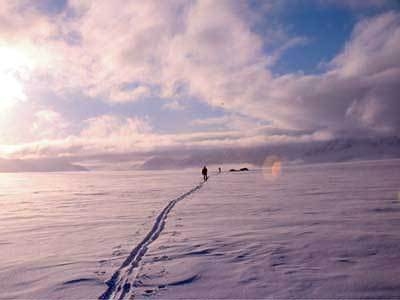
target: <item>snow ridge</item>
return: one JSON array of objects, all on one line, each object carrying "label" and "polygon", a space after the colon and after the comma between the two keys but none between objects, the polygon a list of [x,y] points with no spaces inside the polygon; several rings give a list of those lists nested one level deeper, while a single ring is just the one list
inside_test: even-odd
[{"label": "snow ridge", "polygon": [[120,267],[106,283],[108,288],[99,298],[100,300],[111,299],[116,299],[120,300],[131,296],[133,284],[137,275],[138,267],[142,257],[143,257],[151,243],[156,240],[162,231],[169,213],[174,208],[175,204],[201,188],[204,182],[202,182],[189,191],[183,194],[177,198],[172,200],[168,203],[157,217],[152,228],[142,241],[132,250],[130,254],[122,264]]}]

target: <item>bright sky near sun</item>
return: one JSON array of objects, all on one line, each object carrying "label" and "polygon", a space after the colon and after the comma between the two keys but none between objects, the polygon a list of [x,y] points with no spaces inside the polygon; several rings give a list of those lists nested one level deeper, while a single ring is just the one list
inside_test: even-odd
[{"label": "bright sky near sun", "polygon": [[6,47],[0,47],[0,81],[2,85],[0,91],[0,97],[2,100],[0,103],[0,108],[4,110],[19,101],[22,101],[26,99],[26,97],[23,91],[23,86],[19,78],[19,73],[29,72],[29,67],[32,61],[27,57],[23,51],[9,47],[5,46]]},{"label": "bright sky near sun", "polygon": [[249,146],[286,142],[325,140],[343,136],[378,136],[399,133],[400,101],[400,3],[394,0],[299,0],[241,1],[177,0],[144,1],[16,0],[0,2],[0,157],[17,158],[35,157],[88,156],[107,153],[124,153],[165,149],[230,147],[238,144]]}]

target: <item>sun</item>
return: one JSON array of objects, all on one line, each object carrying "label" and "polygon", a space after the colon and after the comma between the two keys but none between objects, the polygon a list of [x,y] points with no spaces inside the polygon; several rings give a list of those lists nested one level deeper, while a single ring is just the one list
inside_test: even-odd
[{"label": "sun", "polygon": [[25,79],[32,69],[34,62],[29,56],[28,52],[19,48],[0,45],[0,112],[2,112],[19,102],[26,100],[26,93],[25,95],[23,80]]}]

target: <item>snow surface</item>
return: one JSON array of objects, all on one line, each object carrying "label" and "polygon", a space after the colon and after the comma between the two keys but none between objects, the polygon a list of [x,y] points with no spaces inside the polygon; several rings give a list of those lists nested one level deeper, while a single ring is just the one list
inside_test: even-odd
[{"label": "snow surface", "polygon": [[134,246],[138,244],[152,227],[155,217],[171,199],[184,193],[198,183],[200,179],[199,170],[195,171],[175,172],[162,171],[154,172],[111,172],[69,173],[28,173],[0,174],[0,299],[79,299],[86,298],[97,299],[107,288],[105,282],[122,263]]},{"label": "snow surface", "polygon": [[285,169],[276,177],[261,172],[227,173],[212,177],[199,191],[180,202],[170,214],[164,230],[158,239],[149,247],[136,280],[136,297],[161,299],[190,298],[252,298],[392,298],[400,298],[400,202],[398,197],[400,178],[400,161],[387,161],[305,166]]},{"label": "snow surface", "polygon": [[207,183],[201,185],[199,170],[177,171],[31,174],[0,174],[0,298],[25,299],[66,299],[112,297],[158,299],[193,298],[400,298],[400,292],[400,193],[400,160],[295,166],[270,169],[233,173],[213,174]]}]

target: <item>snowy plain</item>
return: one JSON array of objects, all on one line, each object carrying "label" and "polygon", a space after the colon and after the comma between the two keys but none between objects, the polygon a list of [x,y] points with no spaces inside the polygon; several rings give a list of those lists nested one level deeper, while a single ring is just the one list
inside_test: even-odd
[{"label": "snowy plain", "polygon": [[137,278],[137,296],[146,298],[150,295],[157,299],[196,298],[258,299],[273,298],[283,299],[294,298],[318,299],[335,298],[400,298],[400,201],[399,197],[400,161],[381,161],[299,166],[283,169],[281,173],[274,176],[268,172],[230,173],[213,177],[201,190],[186,201],[182,201],[170,215],[164,232],[151,246],[143,260],[142,267]]},{"label": "snowy plain", "polygon": [[[199,170],[168,171],[18,174],[0,174],[0,284],[1,298],[24,299],[56,299],[97,298],[117,282],[109,281],[128,260],[128,265],[135,262],[134,275],[128,278],[120,271],[119,276],[131,288],[124,298],[169,299],[212,298],[400,298],[400,185],[400,160],[378,161],[292,166],[278,170],[262,169],[234,173],[224,172],[218,175],[212,172],[209,181],[200,186]],[[154,228],[158,219],[160,225],[143,249],[144,253],[137,261],[127,259]],[[160,219],[164,208],[172,203],[173,207]]]},{"label": "snowy plain", "polygon": [[185,192],[200,181],[197,172],[181,171],[136,172],[80,172],[50,173],[0,173],[0,299],[80,299],[84,298],[97,299],[106,289],[105,282],[119,266],[135,245],[141,241],[151,227],[155,217],[170,199]]}]

